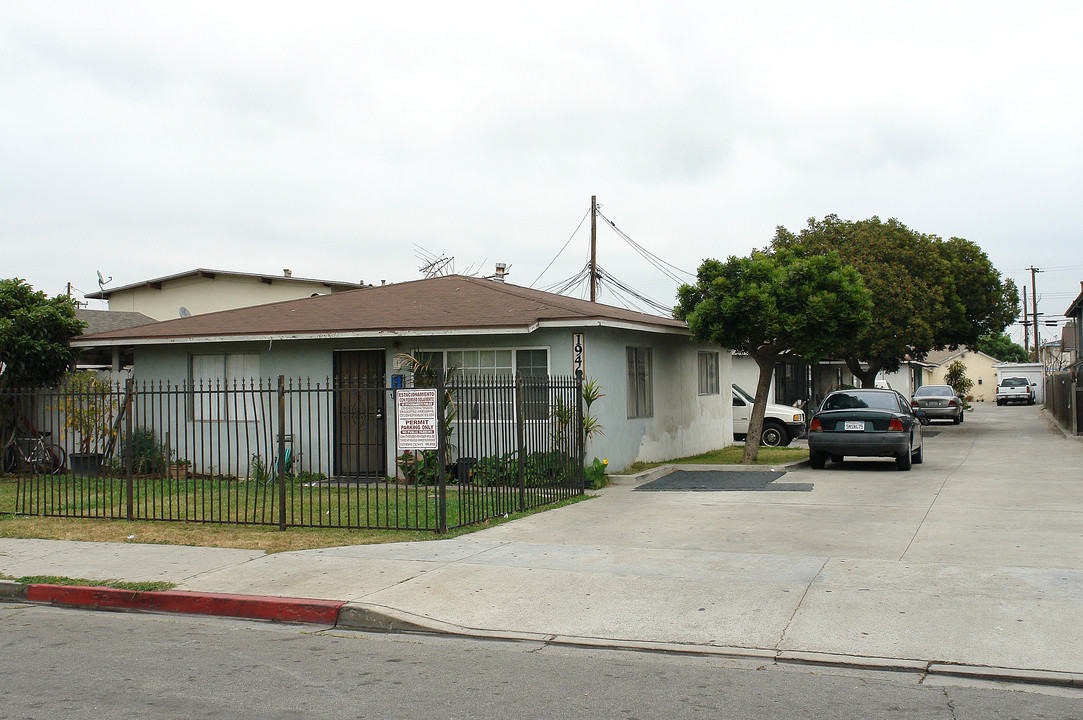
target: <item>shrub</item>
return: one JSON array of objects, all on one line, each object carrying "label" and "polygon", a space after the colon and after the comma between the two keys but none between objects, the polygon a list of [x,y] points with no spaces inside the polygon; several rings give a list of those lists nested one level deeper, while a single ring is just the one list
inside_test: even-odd
[{"label": "shrub", "polygon": [[137,474],[164,474],[172,457],[172,452],[168,446],[159,443],[153,429],[142,427],[135,427],[132,432],[130,440],[133,472]]}]

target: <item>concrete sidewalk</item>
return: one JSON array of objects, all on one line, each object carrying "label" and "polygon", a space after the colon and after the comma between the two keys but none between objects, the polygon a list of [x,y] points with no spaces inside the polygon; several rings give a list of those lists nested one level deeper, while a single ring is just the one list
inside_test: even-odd
[{"label": "concrete sidewalk", "polygon": [[[633,483],[607,488],[595,499],[451,540],[333,548],[268,555],[254,551],[148,545],[0,539],[0,573],[14,577],[37,575],[175,582],[179,591],[235,596],[335,601],[338,625],[358,629],[419,629],[498,637],[528,637],[568,643],[728,654],[1083,686],[1083,444],[1054,433],[1034,408],[978,406],[961,426],[933,426],[924,465],[899,473],[889,462],[853,462],[819,471],[792,469],[782,482],[812,484],[812,492],[637,492]],[[20,589],[9,582],[0,592],[20,600]],[[129,592],[120,602],[151,606]]]}]

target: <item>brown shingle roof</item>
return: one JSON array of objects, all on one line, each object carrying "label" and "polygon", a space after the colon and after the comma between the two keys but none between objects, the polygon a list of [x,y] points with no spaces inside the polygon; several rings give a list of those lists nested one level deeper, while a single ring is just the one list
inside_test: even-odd
[{"label": "brown shingle roof", "polygon": [[454,275],[443,277],[361,289],[334,294],[198,315],[122,330],[81,337],[74,344],[171,341],[191,339],[346,336],[484,332],[528,332],[540,325],[588,326],[593,325],[627,326],[659,332],[683,332],[687,327],[684,322],[483,279]]},{"label": "brown shingle roof", "polygon": [[75,309],[76,317],[87,324],[82,334],[91,334],[112,331],[157,322],[152,318],[140,312],[85,309]]}]

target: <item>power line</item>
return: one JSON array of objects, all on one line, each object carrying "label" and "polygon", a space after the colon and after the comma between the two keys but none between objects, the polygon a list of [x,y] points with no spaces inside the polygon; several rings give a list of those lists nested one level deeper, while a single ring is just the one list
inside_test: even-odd
[{"label": "power line", "polygon": [[560,256],[577,233],[590,214],[590,210],[588,209],[573,232],[557,254],[549,263],[532,283],[529,287],[533,288],[534,286]]},{"label": "power line", "polygon": [[673,273],[670,269],[694,278],[695,274],[678,267],[653,254],[623,231],[618,228],[609,218],[599,211],[598,215],[631,247],[649,262],[675,282],[681,284],[684,280]]}]

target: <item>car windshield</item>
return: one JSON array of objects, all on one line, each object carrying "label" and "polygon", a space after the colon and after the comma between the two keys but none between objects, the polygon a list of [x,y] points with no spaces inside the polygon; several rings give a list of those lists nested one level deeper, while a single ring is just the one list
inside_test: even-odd
[{"label": "car windshield", "polygon": [[834,393],[825,400],[822,410],[844,410],[868,408],[886,410],[893,412],[898,412],[899,406],[894,394],[889,392],[852,390]]},{"label": "car windshield", "polygon": [[735,384],[732,384],[732,387],[735,392],[749,403],[754,403],[754,396],[751,395],[741,387]]},{"label": "car windshield", "polygon": [[931,396],[948,397],[954,396],[954,392],[950,386],[926,386],[919,388],[915,394],[915,397],[927,397]]},{"label": "car windshield", "polygon": [[1024,378],[1005,378],[1001,383],[1001,387],[1021,387],[1026,386],[1030,383]]}]

